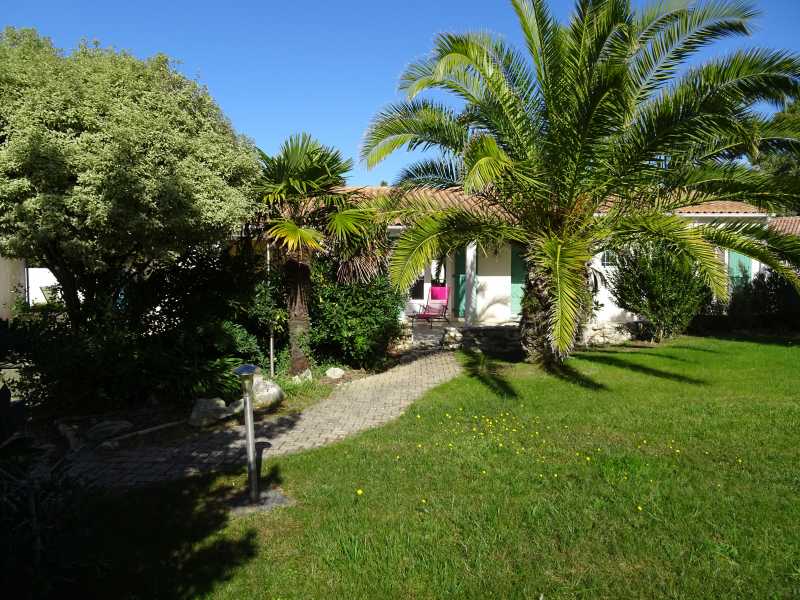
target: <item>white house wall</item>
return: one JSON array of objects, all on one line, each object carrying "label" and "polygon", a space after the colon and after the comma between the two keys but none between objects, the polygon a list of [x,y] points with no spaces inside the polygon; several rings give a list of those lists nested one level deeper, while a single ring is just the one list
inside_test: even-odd
[{"label": "white house wall", "polygon": [[50,270],[45,268],[28,268],[28,290],[30,304],[34,304],[45,303],[46,301],[42,288],[57,285],[57,280]]},{"label": "white house wall", "polygon": [[0,257],[0,319],[6,320],[10,318],[12,308],[14,303],[20,295],[24,298],[25,288],[25,269],[24,262],[20,260],[11,259]]},{"label": "white house wall", "polygon": [[483,254],[479,251],[477,259],[476,298],[475,321],[488,324],[506,323],[512,320],[511,307],[511,247],[506,245],[496,253]]}]

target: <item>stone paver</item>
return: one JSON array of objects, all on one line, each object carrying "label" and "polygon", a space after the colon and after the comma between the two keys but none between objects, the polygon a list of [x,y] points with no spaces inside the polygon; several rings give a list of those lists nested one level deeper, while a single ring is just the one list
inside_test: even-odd
[{"label": "stone paver", "polygon": [[[453,353],[441,352],[421,357],[378,374],[337,386],[330,396],[301,414],[281,417],[269,422],[258,423],[256,429],[256,444],[264,459],[326,445],[367,429],[379,426],[400,416],[406,408],[430,389],[455,377],[462,371]],[[216,429],[177,445],[117,450],[83,450],[72,457],[69,466],[70,473],[101,486],[110,487],[128,487],[169,480],[225,469],[244,467],[245,461],[245,447],[243,426]]]}]

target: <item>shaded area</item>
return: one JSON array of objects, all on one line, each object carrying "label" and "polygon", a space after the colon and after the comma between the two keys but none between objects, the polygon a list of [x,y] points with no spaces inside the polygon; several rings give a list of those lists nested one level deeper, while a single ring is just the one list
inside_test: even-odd
[{"label": "shaded area", "polygon": [[607,390],[607,386],[593,379],[582,373],[569,363],[565,363],[548,366],[545,370],[550,375],[567,382],[588,389],[596,391]]},{"label": "shaded area", "polygon": [[[627,360],[622,359],[619,354],[615,354],[610,352],[596,352],[590,353],[586,352],[574,355],[574,360],[609,366],[628,370],[640,374],[680,383],[684,383],[696,385],[703,385],[707,382],[703,380],[643,365]],[[634,355],[637,353],[626,353]]]},{"label": "shaded area", "polygon": [[465,358],[463,365],[467,375],[471,378],[476,380],[486,387],[491,392],[504,397],[517,397],[518,393],[502,373],[503,369],[502,363],[495,358],[480,352],[472,352],[464,351]]},{"label": "shaded area", "polygon": [[[257,537],[254,530],[249,529],[239,534],[218,535],[229,523],[228,506],[231,498],[244,490],[232,487],[214,485],[214,478],[195,479],[154,488],[146,488],[123,495],[110,495],[97,500],[92,507],[87,533],[80,546],[69,549],[81,556],[83,566],[73,572],[73,580],[64,586],[63,591],[93,597],[123,597],[188,599],[207,594],[218,584],[231,578],[236,569],[256,557]],[[280,474],[271,472],[264,483],[280,479]]]}]

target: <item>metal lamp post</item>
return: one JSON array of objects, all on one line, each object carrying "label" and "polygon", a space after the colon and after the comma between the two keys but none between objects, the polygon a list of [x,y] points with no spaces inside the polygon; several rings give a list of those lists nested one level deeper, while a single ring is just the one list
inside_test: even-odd
[{"label": "metal lamp post", "polygon": [[260,497],[259,486],[259,474],[257,469],[256,460],[254,426],[253,401],[253,380],[257,367],[250,364],[244,364],[234,370],[234,372],[240,379],[242,386],[244,401],[244,409],[246,440],[247,464],[250,499],[252,503],[257,503]]}]

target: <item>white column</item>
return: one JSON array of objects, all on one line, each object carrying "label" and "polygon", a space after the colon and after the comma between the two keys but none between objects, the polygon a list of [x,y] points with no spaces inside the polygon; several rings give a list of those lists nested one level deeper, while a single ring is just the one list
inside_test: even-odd
[{"label": "white column", "polygon": [[473,242],[467,245],[465,255],[466,261],[465,320],[467,324],[474,324],[477,316],[477,296],[476,292],[477,288],[477,274],[476,270],[477,264],[477,245]]}]

